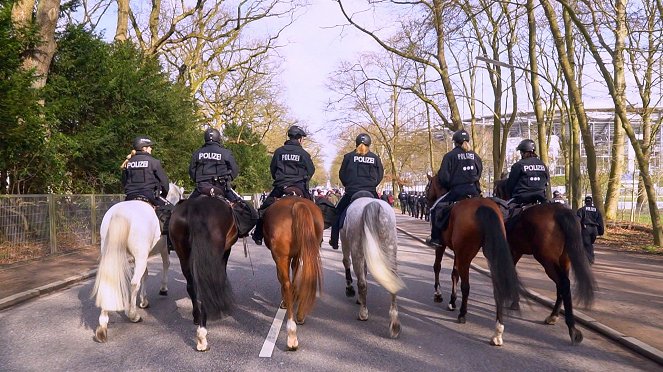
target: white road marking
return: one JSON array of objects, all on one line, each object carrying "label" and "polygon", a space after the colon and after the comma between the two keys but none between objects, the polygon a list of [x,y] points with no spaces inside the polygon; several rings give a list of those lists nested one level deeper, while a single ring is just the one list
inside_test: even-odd
[{"label": "white road marking", "polygon": [[262,348],[260,352],[259,357],[271,357],[280,329],[282,325],[286,310],[279,308],[276,314],[267,336],[263,344]]}]

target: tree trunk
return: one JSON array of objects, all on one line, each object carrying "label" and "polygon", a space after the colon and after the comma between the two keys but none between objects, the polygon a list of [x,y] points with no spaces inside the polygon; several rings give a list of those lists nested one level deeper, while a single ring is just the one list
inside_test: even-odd
[{"label": "tree trunk", "polygon": [[116,31],[114,41],[123,41],[127,40],[128,21],[129,15],[129,0],[117,0],[118,8],[118,13]]},{"label": "tree trunk", "polygon": [[610,167],[605,204],[605,220],[615,220],[617,216],[617,212],[621,186],[621,180],[624,170],[625,163],[624,156],[624,133],[621,122],[618,116],[615,115],[613,129],[613,137],[611,147]]},{"label": "tree trunk", "polygon": [[23,68],[26,70],[34,69],[36,77],[33,83],[33,87],[37,89],[41,88],[45,85],[51,61],[56,49],[56,44],[54,35],[60,11],[60,0],[40,0],[37,5],[35,16],[33,21],[32,14],[34,7],[34,0],[21,0],[15,4],[12,10],[12,22],[17,26],[27,26],[33,23],[37,27],[40,43],[27,52],[23,61]]},{"label": "tree trunk", "polygon": [[536,44],[536,21],[534,13],[534,0],[527,0],[527,15],[529,31],[528,38],[529,59],[530,69],[530,81],[532,92],[532,97],[535,117],[537,122],[538,134],[538,141],[539,155],[544,164],[549,164],[547,140],[546,138],[547,130],[542,108],[539,81]]}]

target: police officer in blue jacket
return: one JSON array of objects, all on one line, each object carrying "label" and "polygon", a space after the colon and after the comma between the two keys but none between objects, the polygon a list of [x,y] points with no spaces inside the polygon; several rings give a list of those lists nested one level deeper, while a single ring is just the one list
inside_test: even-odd
[{"label": "police officer in blue jacket", "polygon": [[338,249],[338,242],[340,231],[340,223],[344,217],[344,213],[351,202],[352,196],[359,191],[368,191],[376,198],[378,198],[376,188],[382,181],[384,174],[384,169],[380,157],[369,150],[372,141],[368,134],[362,133],[356,137],[356,149],[344,155],[344,156],[339,172],[339,177],[345,189],[345,193],[339,202],[336,207],[337,217],[336,222],[332,225],[331,236],[329,243],[333,249]]},{"label": "police officer in blue jacket", "polygon": [[231,189],[231,181],[237,177],[239,170],[236,160],[230,151],[222,146],[220,132],[214,128],[207,128],[204,133],[204,145],[192,154],[189,170],[189,174],[191,178],[196,185],[196,189],[192,193],[190,198],[195,198],[202,194],[210,196],[223,196],[229,201],[234,202],[241,198]]},{"label": "police officer in blue jacket", "polygon": [[[133,151],[122,165],[122,174],[121,181],[126,195],[125,200],[141,200],[152,204],[156,209],[156,213],[161,225],[162,234],[168,236],[168,224],[173,206],[166,199],[169,189],[169,180],[161,164],[161,162],[152,156],[152,148],[155,144],[148,136],[138,136],[133,141]],[[169,250],[173,250],[168,238],[167,242]]]},{"label": "police officer in blue jacket", "polygon": [[543,203],[547,202],[546,193],[546,189],[550,178],[547,166],[540,160],[536,154],[534,141],[529,139],[525,139],[518,145],[517,149],[521,154],[522,159],[512,165],[506,185],[507,197],[511,199],[509,204],[523,204],[539,202]]},{"label": "police officer in blue jacket", "polygon": [[[304,197],[311,198],[308,187],[308,183],[315,172],[315,168],[310,155],[302,146],[303,138],[308,135],[301,127],[294,125],[287,130],[288,139],[284,144],[275,151],[270,164],[270,170],[273,180],[273,189],[259,208],[262,212],[274,202],[278,198],[282,197],[285,193],[285,189],[289,187],[295,187],[300,190]],[[262,221],[262,214],[258,221],[254,230],[252,237],[256,244],[261,245],[263,240]]]},{"label": "police officer in blue jacket", "polygon": [[426,242],[433,247],[442,246],[441,237],[442,227],[440,222],[444,220],[442,213],[447,214],[451,208],[442,208],[440,202],[446,204],[457,201],[467,197],[479,196],[481,193],[479,181],[482,173],[482,161],[478,154],[471,150],[469,142],[470,137],[467,131],[462,129],[455,132],[452,137],[455,147],[444,156],[439,170],[437,176],[442,187],[448,191],[434,207],[430,209],[431,237]]}]

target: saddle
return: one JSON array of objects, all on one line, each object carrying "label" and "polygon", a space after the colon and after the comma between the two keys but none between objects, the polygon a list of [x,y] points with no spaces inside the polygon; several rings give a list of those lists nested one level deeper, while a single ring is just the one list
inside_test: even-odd
[{"label": "saddle", "polygon": [[258,211],[246,201],[241,198],[234,202],[229,201],[228,199],[221,195],[215,195],[201,194],[201,197],[208,197],[215,198],[224,202],[231,208],[234,220],[238,230],[238,234],[239,238],[243,238],[249,235],[249,233],[255,226],[258,220]]},{"label": "saddle", "polygon": [[433,208],[439,209],[435,215],[435,221],[431,221],[434,225],[438,227],[443,231],[448,227],[450,216],[450,212],[454,205],[460,201],[472,198],[477,196],[466,195],[456,201],[447,202],[438,200],[434,205]]}]

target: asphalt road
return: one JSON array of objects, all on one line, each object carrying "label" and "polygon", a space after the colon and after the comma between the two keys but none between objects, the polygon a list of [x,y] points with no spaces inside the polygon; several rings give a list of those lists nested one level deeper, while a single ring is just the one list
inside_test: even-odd
[{"label": "asphalt road", "polygon": [[561,321],[552,327],[541,323],[550,310],[535,303],[523,304],[522,312],[507,318],[503,347],[495,347],[488,344],[494,328],[494,304],[488,277],[471,272],[471,290],[467,324],[457,324],[457,313],[445,310],[449,289],[450,259],[444,258],[441,276],[445,303],[433,303],[432,251],[405,235],[399,235],[399,271],[407,286],[399,298],[402,333],[398,339],[388,339],[389,295],[372,281],[368,290],[369,321],[358,322],[356,301],[345,297],[341,253],[323,243],[324,289],[305,325],[298,327],[300,349],[295,352],[285,351],[285,326],[281,327],[271,358],[258,357],[278,308],[280,290],[271,256],[266,248],[249,244],[250,259],[244,256],[241,241],[234,246],[229,265],[229,275],[236,299],[236,308],[230,316],[208,323],[210,352],[196,353],[190,303],[185,290],[185,282],[174,253],[169,278],[169,297],[158,296],[160,259],[151,259],[147,285],[151,307],[140,311],[144,322],[131,324],[122,313],[111,313],[109,329],[109,341],[105,344],[95,343],[93,337],[99,313],[90,296],[93,281],[89,280],[64,290],[0,312],[0,371],[70,371],[203,370],[244,371],[295,370],[318,371],[418,371],[422,370],[481,371],[556,371],[563,370],[596,371],[660,370],[660,366],[581,326],[585,339],[580,346],[571,345],[565,324]]}]

